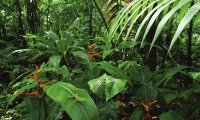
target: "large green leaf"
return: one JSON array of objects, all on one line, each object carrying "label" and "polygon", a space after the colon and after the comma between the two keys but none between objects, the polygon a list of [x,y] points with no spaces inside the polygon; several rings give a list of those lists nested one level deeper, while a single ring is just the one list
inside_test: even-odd
[{"label": "large green leaf", "polygon": [[133,113],[131,115],[129,119],[130,120],[142,120],[143,112],[141,108],[142,107],[139,107],[135,108]]},{"label": "large green leaf", "polygon": [[118,68],[113,66],[109,63],[105,61],[103,61],[98,63],[99,64],[100,64],[102,68],[103,69],[110,74],[113,75],[118,78],[125,79],[130,81],[129,75],[128,77],[123,71]]},{"label": "large green leaf", "polygon": [[197,81],[200,82],[200,72],[190,72],[191,77]]},{"label": "large green leaf", "polygon": [[160,120],[184,120],[180,115],[175,112],[171,111],[169,112],[163,113],[159,116]]},{"label": "large green leaf", "polygon": [[61,56],[57,55],[53,55],[55,56],[51,56],[49,59],[48,64],[49,67],[53,67],[58,68],[61,60]]},{"label": "large green leaf", "polygon": [[69,50],[67,49],[71,48],[69,47],[73,45],[73,42],[74,38],[72,34],[66,31],[65,31],[61,33],[61,40],[56,40],[56,46],[60,53],[63,54]]},{"label": "large green leaf", "polygon": [[58,73],[61,74],[62,74],[63,78],[62,77],[62,81],[67,81],[71,80],[70,72],[69,71],[67,67],[68,66],[63,65],[62,67],[58,69]]},{"label": "large green leaf", "polygon": [[177,66],[175,67],[166,69],[164,75],[163,73],[164,77],[158,82],[158,86],[162,83],[164,82],[164,85],[177,73],[186,68],[188,67],[186,66]]},{"label": "large green leaf", "polygon": [[30,116],[29,120],[45,120],[45,109],[43,101],[40,99],[38,98],[40,97],[29,97],[29,108],[30,106],[29,110]]},{"label": "large green leaf", "polygon": [[166,104],[168,104],[174,100],[179,96],[179,94],[172,90],[163,88],[159,88],[158,90],[160,95],[162,96]]},{"label": "large green leaf", "polygon": [[54,41],[59,40],[60,40],[60,38],[56,33],[51,30],[49,31],[47,31],[45,32],[50,39]]},{"label": "large green leaf", "polygon": [[151,80],[152,74],[149,68],[145,66],[139,66],[136,70],[135,72],[134,70],[134,74],[133,72],[131,76],[134,78],[131,78],[135,80],[133,81],[137,81],[143,84],[145,84],[149,82]]},{"label": "large green leaf", "polygon": [[81,64],[85,65],[86,68],[89,69],[93,68],[93,62],[92,64],[91,60],[87,54],[81,51],[77,51],[73,52],[73,53],[78,63]]},{"label": "large green leaf", "polygon": [[[24,97],[22,102],[18,103],[18,104],[15,109],[20,113],[21,113],[20,118],[19,117],[18,119],[23,120],[47,120],[45,119],[45,115],[46,111],[45,113],[44,99],[39,99],[39,97],[37,96],[26,96],[28,97]],[[9,101],[11,100],[9,97]],[[15,118],[14,116],[14,119],[16,119],[18,118]]]},{"label": "large green leaf", "polygon": [[127,80],[121,79],[117,79],[113,77],[109,76],[105,74],[100,77],[96,79],[90,80],[88,83],[90,87],[91,91],[99,96],[103,96],[103,97],[105,96],[106,97],[106,101],[107,101],[114,96],[123,90],[127,82]]},{"label": "large green leaf", "polygon": [[148,103],[153,100],[156,99],[157,95],[157,87],[153,85],[151,78],[152,80],[152,73],[148,67],[144,66],[138,66],[138,68],[134,71],[133,72],[131,76],[132,76],[132,78],[134,81],[140,83],[138,84],[142,84],[141,85],[139,89],[136,89],[135,95],[139,97],[143,97],[141,98],[145,99],[146,103]]},{"label": "large green leaf", "polygon": [[89,95],[86,90],[77,88],[71,84],[63,82],[59,82],[57,83],[52,85],[46,86],[45,87],[46,94],[52,99],[60,104],[63,108],[73,120],[94,120],[98,119],[98,113],[97,108],[91,97]]},{"label": "large green leaf", "polygon": [[136,96],[138,96],[140,98],[141,97],[145,100],[146,104],[150,102],[151,101],[155,100],[157,97],[157,87],[155,86],[151,83],[145,83],[147,84],[143,84],[140,88],[136,90]]}]

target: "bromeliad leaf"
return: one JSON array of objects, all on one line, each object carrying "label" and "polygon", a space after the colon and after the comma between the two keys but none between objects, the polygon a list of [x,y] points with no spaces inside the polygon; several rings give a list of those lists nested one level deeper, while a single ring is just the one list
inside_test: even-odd
[{"label": "bromeliad leaf", "polygon": [[75,56],[77,62],[81,64],[85,65],[85,66],[88,70],[93,68],[93,62],[92,64],[91,60],[87,54],[81,51],[75,51],[74,53],[73,51],[73,55]]},{"label": "bromeliad leaf", "polygon": [[127,82],[127,80],[121,79],[117,79],[113,77],[109,76],[105,74],[100,77],[96,79],[90,80],[88,83],[92,92],[96,94],[101,97],[106,97],[106,101],[107,101],[114,96],[123,90]]},{"label": "bromeliad leaf", "polygon": [[61,60],[61,56],[57,55],[52,56],[50,57],[48,62],[48,66],[58,68]]},{"label": "bromeliad leaf", "polygon": [[98,113],[97,108],[95,104],[89,95],[85,90],[77,88],[71,84],[63,82],[59,82],[50,86],[45,86],[45,90],[47,95],[52,99],[59,103],[63,108],[69,115],[73,120],[91,120],[98,119]]}]

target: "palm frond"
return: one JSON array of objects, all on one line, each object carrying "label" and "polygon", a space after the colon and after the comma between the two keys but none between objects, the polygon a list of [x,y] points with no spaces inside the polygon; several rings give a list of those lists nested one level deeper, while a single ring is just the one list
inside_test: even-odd
[{"label": "palm frond", "polygon": [[[156,41],[160,35],[168,20],[172,18],[173,17],[178,16],[178,17],[175,22],[180,22],[172,39],[168,51],[170,51],[180,35],[187,25],[193,18],[194,20],[194,24],[198,24],[200,16],[199,13],[200,7],[199,2],[197,2],[193,5],[190,4],[192,0],[180,0],[182,1],[176,0],[135,0],[123,7],[119,13],[115,18],[111,24],[110,29],[110,30],[107,36],[108,42],[107,44],[111,44],[110,43],[113,39],[118,31],[119,29],[120,31],[117,37],[117,40],[119,40],[120,36],[125,33],[125,36],[124,41],[129,40],[133,41],[132,43],[132,47],[134,47],[136,43],[139,39],[140,38],[141,43],[140,47],[143,47],[146,39],[152,27],[156,25],[157,23],[155,34],[151,43],[150,50],[148,51],[151,51],[152,47],[155,46]],[[130,33],[134,30],[133,29],[137,22],[140,22],[141,19],[142,21],[138,27],[137,30],[136,34],[134,36]],[[144,33],[142,32],[144,29]],[[161,21],[158,20],[161,19]]]}]

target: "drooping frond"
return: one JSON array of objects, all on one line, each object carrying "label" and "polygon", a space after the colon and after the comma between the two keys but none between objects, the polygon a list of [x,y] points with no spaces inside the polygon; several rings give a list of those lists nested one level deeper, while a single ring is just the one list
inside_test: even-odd
[{"label": "drooping frond", "polygon": [[[112,41],[114,38],[116,34],[120,27],[120,35],[119,33],[117,39],[123,34],[121,33],[125,33],[125,36],[124,41],[128,40],[132,41],[132,43],[131,47],[135,46],[136,42],[140,41],[141,42],[141,46],[139,47],[143,47],[148,34],[153,26],[155,26],[155,22],[157,24],[156,29],[151,45],[150,49],[150,51],[154,45],[155,47],[155,43],[158,38],[169,20],[178,15],[178,19],[176,19],[176,22],[179,22],[178,26],[174,35],[170,43],[170,46],[168,50],[171,50],[178,38],[191,20],[194,19],[194,24],[198,24],[199,20],[200,2],[196,2],[193,6],[191,3],[191,0],[180,0],[182,1],[176,0],[135,0],[123,7],[111,24],[109,33],[107,39],[108,39],[108,43]],[[137,29],[137,30],[136,34],[132,35],[132,31],[137,22],[141,22]]]}]

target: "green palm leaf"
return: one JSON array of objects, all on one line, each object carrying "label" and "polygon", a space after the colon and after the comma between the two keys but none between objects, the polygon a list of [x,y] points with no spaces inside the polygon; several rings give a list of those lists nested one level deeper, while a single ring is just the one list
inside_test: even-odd
[{"label": "green palm leaf", "polygon": [[155,11],[167,3],[171,1],[170,0],[166,0],[160,3],[150,12],[149,12],[143,20],[139,27],[135,36],[133,40],[134,42],[134,46],[139,36],[139,34],[140,34],[143,27],[147,21],[148,21]]},{"label": "green palm leaf", "polygon": [[[195,4],[191,6],[190,4],[191,0],[180,0],[182,1],[174,0],[154,0],[156,1],[148,0],[135,0],[123,7],[121,11],[120,11],[118,15],[113,22],[110,28],[110,30],[108,36],[108,44],[113,39],[115,34],[120,27],[120,32],[117,38],[117,40],[119,39],[121,35],[125,32],[125,40],[127,40],[130,35],[131,31],[132,31],[134,26],[137,22],[140,17],[143,17],[140,19],[143,19],[138,28],[136,34],[132,40],[132,47],[135,47],[134,46],[141,34],[142,36],[142,43],[140,47],[144,45],[145,38],[146,38],[155,21],[161,16],[161,20],[158,25],[153,39],[149,50],[150,52],[160,34],[167,22],[173,15],[177,15],[178,16],[177,21],[181,21],[179,24],[175,34],[174,35],[172,40],[171,41],[168,51],[170,51],[177,40],[181,33],[190,21],[194,18],[196,14],[198,14],[194,22],[195,26],[199,21],[200,16],[199,18],[200,3],[198,2]],[[147,14],[145,16],[144,13],[148,10]],[[178,13],[176,12],[180,9],[182,10]],[[141,33],[143,29],[145,29],[144,33]],[[147,27],[145,28],[144,27],[147,23]],[[157,2],[156,6],[154,4]],[[152,6],[154,5],[155,7]]]},{"label": "green palm leaf", "polygon": [[174,36],[172,40],[168,51],[170,51],[172,48],[174,44],[180,35],[182,31],[183,31],[186,26],[197,13],[199,12],[200,8],[200,2],[198,2],[190,8],[181,21],[178,27]]},{"label": "green palm leaf", "polygon": [[155,21],[163,10],[175,1],[176,0],[171,0],[171,1],[167,3],[157,10],[151,18],[151,20],[149,22],[144,34],[142,40],[141,46],[142,48],[145,39],[150,29]]},{"label": "green palm leaf", "polygon": [[155,42],[159,36],[163,28],[166,24],[166,23],[174,13],[184,5],[189,2],[190,2],[190,0],[186,0],[182,2],[176,6],[165,15],[162,19],[158,25],[158,26],[155,33],[153,40],[151,44],[150,50],[151,50],[155,43]]},{"label": "green palm leaf", "polygon": [[98,113],[97,108],[95,104],[89,95],[86,90],[77,88],[71,84],[63,82],[58,82],[58,83],[51,85],[45,87],[46,94],[52,99],[60,104],[63,108],[69,115],[73,120],[94,120],[98,119]]}]

